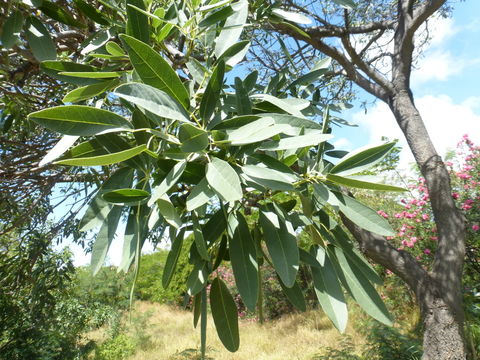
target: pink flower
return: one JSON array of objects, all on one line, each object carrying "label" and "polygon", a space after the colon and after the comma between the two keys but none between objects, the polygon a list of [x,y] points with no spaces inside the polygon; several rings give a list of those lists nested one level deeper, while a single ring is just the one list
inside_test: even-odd
[{"label": "pink flower", "polygon": [[460,197],[459,193],[456,192],[452,193],[453,200],[454,198],[455,200],[459,198]]},{"label": "pink flower", "polygon": [[453,163],[449,161],[448,161],[444,163],[446,164],[445,165],[450,167],[453,166]]},{"label": "pink flower", "polygon": [[417,237],[414,236],[410,238],[410,239],[412,243],[416,243],[417,241]]},{"label": "pink flower", "polygon": [[438,237],[437,236],[433,236],[429,238],[433,241],[438,241]]},{"label": "pink flower", "polygon": [[480,226],[478,224],[474,224],[472,227],[473,232],[474,231],[476,231],[480,230]]},{"label": "pink flower", "polygon": [[422,219],[425,221],[429,220],[429,215],[427,214],[422,214]]},{"label": "pink flower", "polygon": [[430,255],[431,254],[431,250],[427,248],[424,250],[424,254],[426,255]]}]

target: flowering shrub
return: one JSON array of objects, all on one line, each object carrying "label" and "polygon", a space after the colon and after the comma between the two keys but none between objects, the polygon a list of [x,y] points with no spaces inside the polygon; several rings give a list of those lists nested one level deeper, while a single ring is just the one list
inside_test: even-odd
[{"label": "flowering shrub", "polygon": [[[480,274],[480,264],[477,253],[480,247],[480,146],[476,146],[468,137],[468,135],[464,135],[463,139],[459,142],[456,151],[448,156],[447,167],[451,176],[452,190],[452,196],[455,200],[458,208],[464,212],[467,225],[467,238],[466,271],[465,276],[472,280]],[[392,214],[387,214],[384,210],[377,211],[380,215],[390,220],[398,231],[395,237],[388,238],[401,250],[410,251],[426,268],[431,265],[438,239],[432,212],[429,201],[429,194],[425,184],[425,180],[421,177],[409,185],[410,197],[400,199],[403,209]]]},{"label": "flowering shrub", "polygon": [[[464,284],[467,345],[471,354],[480,353],[480,321],[478,316],[480,312],[480,170],[480,146],[476,145],[469,139],[468,135],[464,135],[454,151],[449,154],[445,163],[450,173],[452,189],[452,196],[457,206],[464,214],[466,222],[466,254],[463,280]],[[377,212],[388,219],[397,231],[394,237],[389,238],[398,249],[410,252],[428,270],[432,265],[438,239],[433,215],[429,201],[429,194],[425,184],[425,179],[420,177],[409,185],[410,196],[400,199],[401,208],[391,211],[395,206]],[[398,278],[392,276],[387,269],[385,284],[382,297],[387,300],[387,304],[401,320],[406,306],[413,307],[413,295],[406,291],[402,291]]]}]

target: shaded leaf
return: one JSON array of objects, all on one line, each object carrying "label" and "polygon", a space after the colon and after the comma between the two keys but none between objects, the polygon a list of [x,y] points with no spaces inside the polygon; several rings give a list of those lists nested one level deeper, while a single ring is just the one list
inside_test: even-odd
[{"label": "shaded leaf", "polygon": [[57,55],[56,51],[56,47],[48,31],[42,23],[36,17],[31,16],[27,18],[26,25],[26,30],[25,34],[29,45],[35,58],[40,62],[47,60],[55,60]]}]

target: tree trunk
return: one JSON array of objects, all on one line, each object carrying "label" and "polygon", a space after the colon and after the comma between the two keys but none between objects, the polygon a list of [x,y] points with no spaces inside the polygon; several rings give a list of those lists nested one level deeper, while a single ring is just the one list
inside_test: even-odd
[{"label": "tree trunk", "polygon": [[441,158],[437,153],[433,145],[420,115],[414,104],[412,97],[408,89],[397,91],[389,100],[389,105],[398,123],[404,134],[422,174],[425,178],[428,189],[438,235],[438,245],[431,273],[418,280],[416,284],[409,284],[415,291],[421,310],[424,328],[424,353],[423,360],[431,360],[466,359],[466,355],[463,326],[464,320],[464,315],[462,303],[462,282],[463,264],[465,253],[465,233],[464,216],[456,207],[452,197],[449,174]]}]

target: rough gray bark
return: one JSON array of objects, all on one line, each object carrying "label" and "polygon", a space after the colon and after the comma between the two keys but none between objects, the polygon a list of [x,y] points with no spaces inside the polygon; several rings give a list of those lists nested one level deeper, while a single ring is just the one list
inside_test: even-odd
[{"label": "rough gray bark", "polygon": [[[372,62],[364,56],[367,51],[357,51],[350,42],[351,35],[360,33],[359,27],[349,28],[348,11],[344,15],[344,27],[332,26],[322,19],[316,19],[323,25],[301,28],[308,36],[303,35],[281,24],[271,24],[276,31],[307,43],[334,59],[342,66],[347,77],[366,91],[388,104],[407,141],[421,172],[426,180],[438,233],[439,243],[431,273],[426,272],[419,263],[404,251],[399,251],[391,246],[385,238],[361,229],[344,217],[344,223],[360,244],[360,248],[369,258],[391,270],[403,279],[414,292],[421,310],[424,328],[424,360],[461,360],[466,358],[466,353],[463,329],[464,318],[461,289],[463,264],[465,253],[465,232],[463,215],[455,206],[451,193],[450,181],[447,169],[434,147],[420,114],[415,106],[410,84],[415,33],[423,23],[443,5],[447,0],[427,0],[416,3],[412,0],[397,0],[397,21],[367,24],[363,25],[364,34],[371,34],[372,38],[379,35],[375,32],[393,30],[394,52],[384,56],[390,56],[392,65],[389,79],[372,67]],[[335,36],[341,40],[343,48],[339,48],[324,39]]]}]

